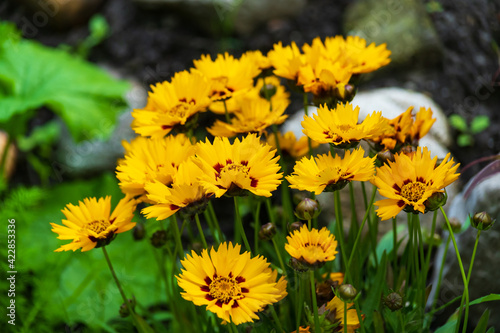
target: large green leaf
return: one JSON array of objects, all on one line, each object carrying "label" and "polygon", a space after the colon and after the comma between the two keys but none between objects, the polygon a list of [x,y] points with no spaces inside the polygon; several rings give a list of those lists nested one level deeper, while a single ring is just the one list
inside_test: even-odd
[{"label": "large green leaf", "polygon": [[[62,118],[66,123],[75,139],[80,140],[98,137],[103,138],[110,134],[118,113],[125,105],[123,97],[129,85],[125,82],[115,80],[98,67],[70,55],[64,51],[45,47],[33,41],[10,39],[0,40],[0,57],[0,124],[5,124],[15,115],[43,106],[47,106]],[[0,29],[8,31],[3,23]]]}]

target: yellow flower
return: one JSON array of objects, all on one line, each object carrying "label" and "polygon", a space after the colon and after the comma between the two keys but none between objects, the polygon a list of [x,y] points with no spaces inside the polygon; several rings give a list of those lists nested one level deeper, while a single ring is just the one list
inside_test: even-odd
[{"label": "yellow flower", "polygon": [[213,62],[209,55],[202,55],[200,60],[194,60],[195,67],[205,75],[211,82],[211,90],[209,95],[213,101],[225,100],[242,93],[253,87],[253,78],[259,74],[259,71],[248,57],[241,60],[235,58],[227,53],[223,54],[219,54]]},{"label": "yellow flower", "polygon": [[266,129],[268,127],[274,124],[278,125],[284,122],[287,117],[284,113],[288,105],[288,101],[277,101],[273,103],[271,109],[271,103],[265,99],[259,98],[255,99],[248,98],[241,100],[241,110],[235,114],[230,123],[217,120],[212,127],[207,129],[209,133],[215,136],[220,136],[231,137],[243,133],[255,133],[262,134]]},{"label": "yellow flower", "polygon": [[343,326],[347,325],[347,333],[354,333],[356,329],[360,327],[359,319],[353,303],[347,303],[347,324],[345,322],[344,317],[344,311],[346,304],[341,300],[337,297],[334,297],[331,301],[327,303],[326,308],[328,310],[334,315],[336,322],[339,322],[339,324],[342,329],[340,332],[343,332]]},{"label": "yellow flower", "polygon": [[313,192],[317,195],[324,191],[329,192],[341,189],[351,181],[363,181],[370,180],[374,174],[375,170],[374,164],[375,158],[364,157],[364,151],[361,147],[352,151],[346,150],[344,158],[342,158],[337,154],[334,158],[330,153],[308,158],[304,157],[295,164],[294,171],[291,175],[286,177],[292,188],[300,190]]},{"label": "yellow flower", "polygon": [[365,151],[361,147],[352,151],[346,150],[344,158],[342,158],[338,155],[332,157],[331,153],[325,154],[310,158],[304,157],[296,163],[292,174],[286,177],[291,187],[303,191],[308,191],[313,192],[317,195],[323,192],[331,192],[341,189],[351,181],[354,180],[361,181],[370,180],[375,172],[375,168],[374,164],[375,158],[364,157]]},{"label": "yellow flower", "polygon": [[377,214],[383,221],[394,217],[402,210],[415,213],[419,212],[426,213],[426,208],[425,204],[427,199],[437,192],[444,192],[443,188],[455,181],[459,175],[456,171],[459,165],[454,162],[449,153],[440,164],[436,166],[437,157],[431,159],[430,152],[426,147],[422,148],[418,147],[415,153],[410,156],[405,155],[401,153],[395,155],[395,161],[384,165],[377,169],[377,175],[370,181],[377,186],[380,194],[387,198],[374,203],[378,206]]},{"label": "yellow flower", "polygon": [[170,188],[157,180],[146,184],[145,189],[147,193],[147,198],[154,204],[143,209],[141,213],[146,214],[147,218],[155,217],[159,220],[163,220],[180,210],[187,215],[193,215],[203,212],[208,202],[208,196],[204,189],[199,184],[198,178],[202,175],[203,171],[194,163],[191,158],[179,165],[178,171],[173,176],[173,181]]},{"label": "yellow flower", "polygon": [[325,227],[320,230],[313,228],[312,230],[308,230],[307,225],[303,225],[300,230],[295,230],[291,236],[287,236],[287,244],[285,244],[285,249],[291,256],[307,266],[320,266],[327,262],[335,259],[337,243],[333,234]]},{"label": "yellow flower", "polygon": [[176,73],[170,82],[162,82],[152,87],[152,92],[149,93],[148,102],[145,108],[141,109],[135,109],[132,113],[134,119],[132,126],[135,132],[143,136],[162,137],[169,133],[176,126],[181,126],[186,125],[193,116],[199,112],[206,111],[211,101],[209,97],[210,85],[207,79],[199,72],[195,70],[190,72],[186,71]]},{"label": "yellow flower", "polygon": [[228,195],[242,195],[249,191],[256,195],[270,197],[272,192],[281,184],[282,173],[279,173],[280,167],[277,162],[280,156],[275,156],[275,151],[268,145],[261,145],[258,135],[251,134],[241,140],[236,139],[232,145],[227,138],[216,137],[212,144],[208,141],[198,143],[196,152],[197,156],[196,161],[205,173],[200,178],[200,183],[208,193],[214,193],[216,197],[220,197],[225,194]]},{"label": "yellow flower", "polygon": [[370,139],[378,136],[389,128],[389,127],[382,117],[381,112],[374,112],[366,117],[361,123],[358,123],[359,107],[353,108],[352,104],[347,103],[345,104],[338,104],[335,109],[331,110],[325,105],[319,107],[317,112],[312,118],[305,115],[304,119],[301,123],[303,127],[303,132],[312,139],[320,143],[329,143],[342,148],[347,148],[358,144],[361,139]]},{"label": "yellow flower", "polygon": [[273,49],[268,52],[267,56],[272,65],[275,69],[273,73],[277,76],[285,78],[291,80],[295,81],[297,80],[300,67],[304,65],[306,60],[304,56],[300,51],[295,42],[294,42],[289,46],[283,47],[281,42],[277,43],[279,44],[274,44]]},{"label": "yellow flower", "polygon": [[173,176],[176,172],[180,164],[194,154],[194,147],[187,137],[182,134],[175,136],[168,136],[165,138],[153,138],[137,137],[131,143],[123,142],[126,152],[124,159],[119,160],[116,173],[121,191],[132,196],[141,196],[141,200],[146,199],[145,193],[146,193],[145,187],[146,183],[157,180],[163,184],[170,185],[173,180]]},{"label": "yellow flower", "polygon": [[286,290],[286,281],[283,277],[276,283],[276,273],[271,270],[268,263],[264,257],[260,256],[252,258],[249,252],[240,253],[241,245],[223,242],[216,251],[212,246],[210,252],[204,248],[200,256],[193,251],[184,258],[181,262],[184,268],[177,278],[178,284],[182,290],[182,297],[198,306],[206,305],[207,310],[214,313],[225,322],[231,322],[237,325],[259,319],[256,313],[263,310],[266,305],[275,303],[287,295]]},{"label": "yellow flower", "polygon": [[75,251],[80,248],[82,252],[91,250],[96,247],[101,247],[109,244],[117,234],[130,230],[137,224],[130,221],[133,219],[137,201],[127,196],[120,201],[112,213],[110,213],[111,207],[111,197],[107,196],[104,198],[86,198],[82,201],[80,201],[78,206],[68,204],[62,211],[66,218],[61,221],[66,226],[51,223],[52,231],[60,235],[56,238],[65,240],[72,239],[71,243],[63,245],[54,251],[56,252],[67,251],[71,250]]},{"label": "yellow flower", "polygon": [[260,50],[256,50],[254,51],[248,51],[242,54],[241,60],[247,60],[244,58],[248,58],[249,61],[260,71],[262,71],[268,69],[272,67],[272,65],[269,59],[265,56],[264,56]]},{"label": "yellow flower", "polygon": [[430,108],[421,107],[419,111],[416,115],[415,120],[411,128],[410,133],[412,143],[417,142],[424,136],[429,132],[432,126],[435,122],[437,118],[432,118],[433,113]]},{"label": "yellow flower", "polygon": [[[300,326],[299,329],[298,333],[310,333],[310,328],[309,326],[305,327]],[[295,331],[291,332],[292,333],[297,333],[296,329]]]},{"label": "yellow flower", "polygon": [[[293,131],[289,131],[284,134],[278,131],[278,139],[281,151],[283,156],[289,155],[296,159],[304,156],[309,152],[308,137],[304,136],[300,137],[298,141]],[[273,147],[273,148],[277,148],[276,143],[276,137],[274,133],[270,133],[267,137],[267,143]],[[311,148],[315,148],[319,146],[318,142],[311,140]]]}]

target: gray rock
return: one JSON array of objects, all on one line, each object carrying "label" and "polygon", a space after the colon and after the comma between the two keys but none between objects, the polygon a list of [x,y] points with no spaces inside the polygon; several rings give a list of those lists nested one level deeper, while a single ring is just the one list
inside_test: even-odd
[{"label": "gray rock", "polygon": [[428,60],[431,52],[435,53],[440,47],[440,41],[422,2],[418,0],[405,0],[401,1],[383,0],[358,0],[346,9],[344,31],[350,35],[358,35],[366,39],[368,43],[374,42],[378,45],[386,42],[388,49],[392,51],[391,57],[393,64],[408,64],[417,57]]},{"label": "gray rock", "polygon": [[[485,211],[498,221],[500,217],[500,160],[490,164],[490,172],[486,174],[479,174],[469,181],[464,190],[455,197],[447,211],[448,218],[456,218],[460,221],[465,222],[467,217],[481,211]],[[492,293],[500,294],[500,271],[496,268],[500,260],[500,223],[496,222],[491,229],[481,232],[469,286],[470,301]],[[443,270],[443,277],[438,299],[438,306],[445,304],[452,299],[463,294],[464,289],[462,279],[454,248],[450,245]],[[467,275],[471,259],[477,230],[470,227],[462,233],[455,236],[462,261]],[[480,304],[470,307],[469,327],[475,327],[486,308],[490,309],[492,315],[500,312],[500,301]],[[432,282],[433,286],[437,285],[441,259],[444,253],[444,245],[442,245],[436,255],[436,265]],[[500,316],[491,315],[488,326],[493,326],[496,330],[500,330]],[[459,303],[449,307],[439,314],[445,321],[459,305]],[[429,298],[429,304],[434,299],[436,291],[434,289]],[[449,233],[445,233],[444,240]]]}]

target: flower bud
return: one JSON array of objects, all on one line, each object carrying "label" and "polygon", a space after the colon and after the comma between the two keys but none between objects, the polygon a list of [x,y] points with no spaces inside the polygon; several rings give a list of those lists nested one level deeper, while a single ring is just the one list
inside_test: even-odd
[{"label": "flower bud", "polygon": [[156,248],[160,248],[166,244],[167,240],[167,235],[166,231],[162,230],[157,230],[151,237],[151,244]]},{"label": "flower bud", "polygon": [[382,165],[389,162],[393,162],[395,161],[394,154],[389,150],[385,150],[378,153],[377,154],[377,160],[381,162]]},{"label": "flower bud", "polygon": [[403,307],[403,299],[401,295],[396,292],[392,292],[386,296],[383,300],[384,305],[388,307],[392,312],[399,310]]},{"label": "flower bud", "polygon": [[302,220],[310,220],[318,216],[321,210],[320,208],[319,201],[308,198],[306,198],[300,202],[297,206],[295,210],[295,213],[296,217]]},{"label": "flower bud", "polygon": [[297,259],[292,257],[289,261],[289,266],[293,268],[295,271],[300,272],[305,272],[309,270],[309,267],[305,265]]},{"label": "flower bud", "polygon": [[357,294],[357,292],[355,288],[350,284],[344,284],[340,286],[339,287],[338,292],[341,299],[345,302],[352,302],[356,296]]},{"label": "flower bud", "polygon": [[487,212],[483,211],[483,212],[476,213],[471,219],[471,225],[475,228],[479,230],[487,230],[491,228],[495,221]]},{"label": "flower bud", "polygon": [[291,233],[296,230],[300,230],[304,223],[300,221],[298,221],[291,223],[288,227],[288,231]]},{"label": "flower bud", "polygon": [[144,238],[146,234],[145,225],[142,223],[137,223],[133,230],[133,236],[134,240],[138,241],[143,239]]},{"label": "flower bud", "polygon": [[260,239],[265,240],[271,240],[274,236],[276,233],[276,228],[274,224],[272,223],[268,223],[261,226],[259,233],[259,235],[258,233]]},{"label": "flower bud", "polygon": [[350,84],[346,84],[345,86],[341,87],[337,87],[334,94],[337,99],[343,102],[350,102],[355,97],[357,90],[357,89],[354,85]]},{"label": "flower bud", "polygon": [[412,156],[415,152],[416,150],[414,146],[409,145],[405,145],[400,149],[400,153],[410,156]]},{"label": "flower bud", "polygon": [[[130,314],[129,310],[126,304],[124,303],[122,303],[120,307],[119,312],[120,317],[124,318],[129,316]],[[136,305],[136,302],[135,297],[131,299],[128,299],[129,306],[134,310]]]},{"label": "flower bud", "polygon": [[428,211],[434,211],[438,209],[442,206],[446,204],[447,199],[447,195],[446,192],[434,192],[424,203],[427,212]]},{"label": "flower bud", "polygon": [[460,232],[462,228],[462,224],[457,218],[453,217],[454,218],[450,218],[449,221],[451,228],[454,233]]},{"label": "flower bud", "polygon": [[268,100],[268,101],[275,95],[277,91],[277,87],[271,84],[265,84],[261,89],[259,93],[259,96]]}]

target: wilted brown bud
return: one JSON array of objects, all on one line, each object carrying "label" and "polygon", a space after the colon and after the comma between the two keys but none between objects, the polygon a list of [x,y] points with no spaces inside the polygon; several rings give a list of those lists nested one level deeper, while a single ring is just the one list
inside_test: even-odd
[{"label": "wilted brown bud", "polygon": [[259,238],[263,240],[271,240],[274,236],[276,233],[276,226],[272,223],[265,223],[260,229],[259,234]]},{"label": "wilted brown bud", "polygon": [[350,284],[344,284],[340,286],[339,287],[338,292],[341,299],[345,302],[352,302],[356,296],[357,294],[357,292],[355,288]]},{"label": "wilted brown bud", "polygon": [[483,212],[476,213],[471,219],[471,225],[475,228],[479,230],[486,230],[490,229],[493,225],[495,221],[487,212],[483,211]]},{"label": "wilted brown bud", "polygon": [[410,145],[406,145],[401,148],[400,153],[410,156],[414,154],[416,150],[414,146]]},{"label": "wilted brown bud", "polygon": [[385,150],[378,153],[377,154],[377,160],[381,162],[383,164],[390,162],[394,162],[395,160],[394,155],[391,151],[387,150]]},{"label": "wilted brown bud", "polygon": [[157,230],[151,237],[151,244],[156,248],[160,248],[166,244],[167,240],[167,235],[166,231],[162,230]]},{"label": "wilted brown bud", "polygon": [[306,198],[300,202],[297,206],[295,210],[295,213],[296,217],[302,220],[310,220],[318,216],[321,210],[320,208],[319,201],[308,198]]},{"label": "wilted brown bud", "polygon": [[403,298],[399,293],[395,292],[392,292],[386,296],[383,300],[384,305],[388,307],[391,311],[395,311],[400,310],[403,306]]},{"label": "wilted brown bud", "polygon": [[143,239],[144,238],[146,234],[145,225],[142,223],[137,223],[132,232],[134,240],[138,241]]}]

